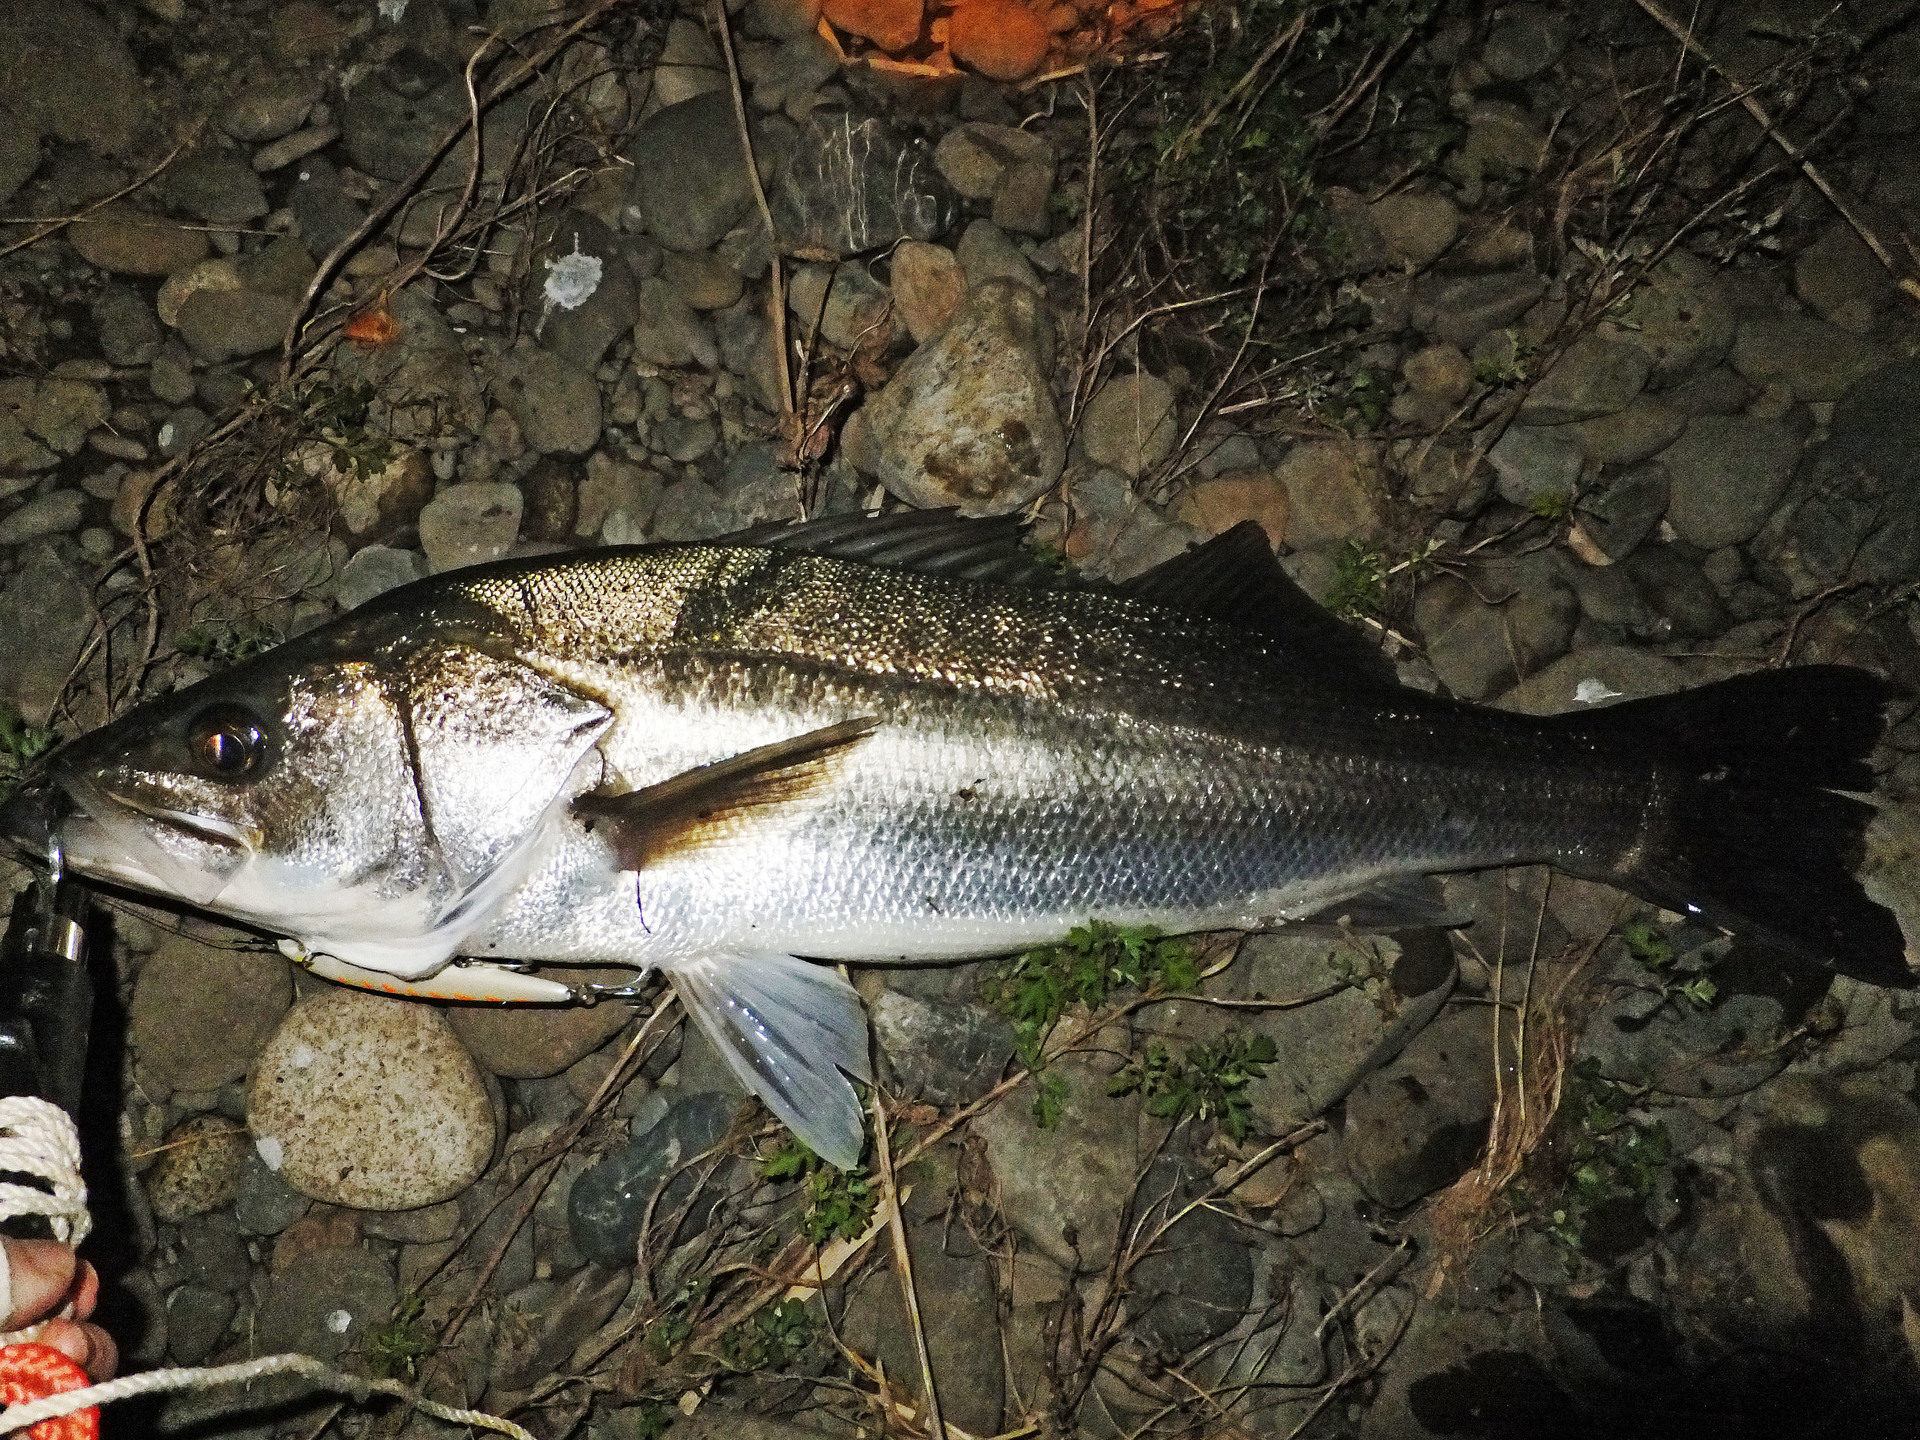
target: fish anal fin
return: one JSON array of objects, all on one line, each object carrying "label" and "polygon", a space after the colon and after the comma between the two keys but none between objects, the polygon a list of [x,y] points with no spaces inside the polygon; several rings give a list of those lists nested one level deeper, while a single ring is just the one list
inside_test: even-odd
[{"label": "fish anal fin", "polygon": [[879,721],[863,716],[768,744],[678,774],[658,783],[618,795],[587,794],[573,801],[574,812],[603,825],[623,869],[640,871],[664,856],[711,842],[754,813],[800,800],[831,776],[834,761],[872,733]]},{"label": "fish anal fin", "polygon": [[738,955],[705,956],[667,969],[668,977],[685,1008],[745,1086],[762,1099],[777,1118],[827,1162],[845,1170],[857,1167],[864,1146],[863,1107],[846,1076],[870,1082],[867,1021],[858,994],[834,968],[782,954]]}]

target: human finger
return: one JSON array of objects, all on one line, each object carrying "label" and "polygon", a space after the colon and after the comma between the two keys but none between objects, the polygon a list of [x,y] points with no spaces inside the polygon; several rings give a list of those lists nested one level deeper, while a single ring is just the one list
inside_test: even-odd
[{"label": "human finger", "polygon": [[8,1308],[0,1329],[11,1330],[22,1328],[57,1308],[74,1284],[77,1261],[73,1250],[55,1240],[23,1240],[1,1237],[6,1261],[6,1293],[0,1299]]},{"label": "human finger", "polygon": [[48,1345],[81,1365],[96,1383],[112,1378],[117,1371],[117,1344],[100,1326],[58,1319],[46,1322],[36,1337],[37,1343]]}]

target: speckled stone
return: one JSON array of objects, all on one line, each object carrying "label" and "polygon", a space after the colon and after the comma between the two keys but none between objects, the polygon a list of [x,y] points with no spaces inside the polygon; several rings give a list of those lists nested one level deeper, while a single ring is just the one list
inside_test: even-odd
[{"label": "speckled stone", "polygon": [[248,1091],[248,1123],[263,1159],[296,1189],[321,1201],[368,1210],[403,1210],[436,1203],[459,1193],[480,1175],[494,1148],[495,1118],[481,1074],[439,1010],[431,1006],[341,990],[309,997],[294,1007],[259,1057]]},{"label": "speckled stone", "polygon": [[176,1090],[205,1091],[240,1078],[293,1001],[288,963],[278,955],[218,948],[185,935],[169,937],[143,966],[132,999],[129,1038],[145,1072]]},{"label": "speckled stone", "polygon": [[232,1201],[238,1189],[246,1156],[246,1135],[232,1121],[212,1113],[193,1117],[167,1134],[161,1142],[160,1155],[145,1180],[156,1220],[169,1223],[213,1211]]}]

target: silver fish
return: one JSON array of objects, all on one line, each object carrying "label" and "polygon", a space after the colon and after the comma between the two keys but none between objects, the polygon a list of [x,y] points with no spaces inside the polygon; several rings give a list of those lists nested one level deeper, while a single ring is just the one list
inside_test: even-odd
[{"label": "silver fish", "polygon": [[1378,654],[1290,585],[1255,526],[1238,528],[1122,589],[1040,587],[996,579],[1020,565],[1010,525],[923,516],[833,520],[706,543],[632,547],[476,567],[411,584],[247,663],[141,707],[63,750],[48,772],[65,814],[16,808],[7,824],[29,846],[57,842],[71,869],[265,927],[326,976],[402,993],[568,1000],[574,991],[485,961],[616,963],[664,971],[719,1050],[782,1120],[833,1164],[857,1163],[862,1114],[845,1076],[868,1078],[866,1023],[854,991],[827,962],[957,961],[1056,939],[1091,916],[1176,931],[1265,927],[1358,907],[1413,922],[1440,918],[1404,893],[1418,876],[1517,863],[1553,863],[1886,984],[1912,984],[1899,925],[1852,878],[1871,804],[1836,791],[1866,790],[1887,687],[1864,672],[1826,666],[1749,676],[1683,694],[1539,720],[1437,698],[1396,685]]}]

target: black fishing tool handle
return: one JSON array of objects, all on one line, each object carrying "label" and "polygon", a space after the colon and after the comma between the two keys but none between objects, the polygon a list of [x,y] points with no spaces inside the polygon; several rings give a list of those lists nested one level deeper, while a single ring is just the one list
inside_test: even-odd
[{"label": "black fishing tool handle", "polygon": [[[88,893],[81,883],[55,875],[41,879],[17,897],[0,953],[0,1096],[33,1095],[59,1106],[70,1118],[78,1117],[95,993],[88,967]],[[45,1238],[52,1233],[44,1216],[22,1215],[0,1220],[0,1232],[20,1238]],[[0,1180],[21,1178],[2,1174]]]}]

